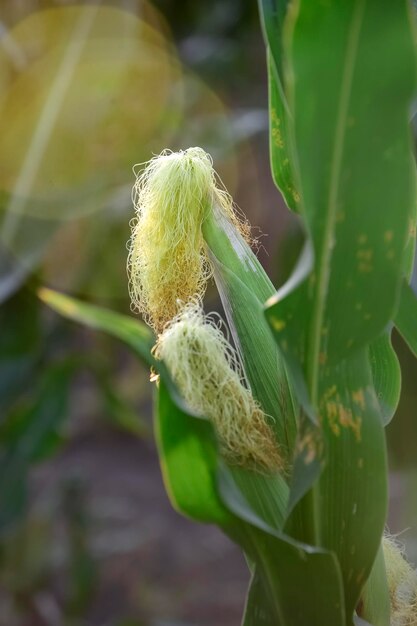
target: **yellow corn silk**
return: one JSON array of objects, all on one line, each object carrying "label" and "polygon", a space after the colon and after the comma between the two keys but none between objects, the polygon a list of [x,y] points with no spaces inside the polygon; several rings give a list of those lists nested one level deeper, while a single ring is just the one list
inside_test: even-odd
[{"label": "yellow corn silk", "polygon": [[205,316],[199,301],[189,303],[172,321],[158,339],[155,349],[155,357],[164,361],[186,402],[192,410],[210,419],[216,429],[221,445],[221,450],[227,462],[264,471],[282,471],[284,464],[272,430],[264,413],[244,384],[237,355],[221,331],[221,323],[217,323],[213,317]]},{"label": "yellow corn silk", "polygon": [[176,152],[165,151],[147,163],[137,178],[133,191],[133,200],[137,216],[132,222],[132,235],[129,246],[128,267],[132,308],[140,312],[157,333],[162,331],[165,324],[179,312],[182,306],[195,297],[202,297],[212,269],[205,253],[201,228],[204,220],[215,203],[244,235],[248,230],[246,223],[241,223],[234,213],[232,199],[222,187],[213,169],[211,157],[201,148],[190,148],[184,151]]},{"label": "yellow corn silk", "polygon": [[385,536],[382,543],[387,574],[388,585],[390,594],[391,612],[391,626],[417,626],[417,573],[407,561],[404,557],[402,549],[392,537]]}]

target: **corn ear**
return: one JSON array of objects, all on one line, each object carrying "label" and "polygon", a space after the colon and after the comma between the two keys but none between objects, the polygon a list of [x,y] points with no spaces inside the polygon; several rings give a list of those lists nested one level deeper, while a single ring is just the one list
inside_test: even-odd
[{"label": "corn ear", "polygon": [[263,305],[270,296],[275,293],[275,289],[251,248],[219,206],[215,204],[203,223],[203,236],[207,246],[207,253],[213,269],[214,278],[219,292],[230,328],[244,367],[245,374],[254,396],[259,402],[267,414],[271,415],[275,421],[274,426],[277,438],[288,456],[291,458],[297,429],[297,418],[298,406],[293,393],[281,355],[264,316]]}]

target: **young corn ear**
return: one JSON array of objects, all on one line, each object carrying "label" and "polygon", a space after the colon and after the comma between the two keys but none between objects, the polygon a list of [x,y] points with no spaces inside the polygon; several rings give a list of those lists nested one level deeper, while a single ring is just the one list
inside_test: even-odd
[{"label": "young corn ear", "polygon": [[128,261],[132,307],[140,312],[157,333],[190,301],[202,298],[208,277],[213,273],[247,380],[253,395],[267,414],[274,418],[273,429],[287,459],[291,459],[296,433],[297,402],[293,397],[284,364],[263,313],[263,304],[276,290],[250,247],[249,224],[236,215],[230,195],[224,190],[213,169],[210,156],[199,147],[175,153],[166,151],[149,162],[137,179],[133,193],[137,216],[133,221]]},{"label": "young corn ear", "polygon": [[240,230],[245,231],[245,226],[239,223],[233,211],[231,198],[218,184],[210,156],[200,148],[196,147],[180,152],[166,151],[149,161],[142,172],[138,175],[133,190],[133,200],[137,216],[132,222],[132,234],[129,247],[128,266],[132,307],[142,313],[145,319],[157,332],[161,332],[165,324],[177,314],[182,306],[195,297],[201,298],[205,291],[207,280],[211,274],[211,267],[205,253],[201,227],[211,208],[214,197],[224,213]]},{"label": "young corn ear", "polygon": [[282,451],[290,462],[297,431],[298,402],[292,390],[283,359],[275,342],[264,314],[264,304],[276,291],[268,276],[247,241],[228,219],[218,205],[214,204],[203,225],[203,234],[216,283],[233,337],[234,342],[239,352],[246,376],[253,394],[266,412],[274,418],[273,428],[282,446]]},{"label": "young corn ear", "polygon": [[164,361],[185,400],[191,409],[210,419],[215,428],[221,443],[221,450],[226,460],[230,463],[265,471],[283,471],[283,462],[272,430],[264,413],[242,381],[242,375],[237,355],[213,319],[205,316],[199,302],[190,302],[170,323],[159,337],[155,349],[155,357]]},{"label": "young corn ear", "polygon": [[417,573],[405,559],[401,548],[395,540],[388,536],[385,536],[382,543],[386,567],[391,607],[391,626],[417,626]]}]

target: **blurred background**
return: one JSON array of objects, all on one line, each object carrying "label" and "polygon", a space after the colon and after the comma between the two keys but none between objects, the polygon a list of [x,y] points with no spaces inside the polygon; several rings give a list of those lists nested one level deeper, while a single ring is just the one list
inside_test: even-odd
[{"label": "blurred background", "polygon": [[[278,286],[286,279],[297,256],[302,238],[298,223],[286,209],[272,183],[269,169],[267,94],[264,48],[259,28],[256,2],[239,0],[122,0],[118,2],[75,3],[63,0],[2,0],[0,9],[0,626],[231,626],[239,624],[249,575],[241,553],[215,528],[195,524],[174,513],[165,494],[153,441],[149,374],[122,345],[109,338],[59,318],[37,301],[36,291],[40,284],[129,315],[126,270],[126,243],[130,236],[132,168],[165,148],[178,149],[199,145],[212,154],[217,171],[260,237],[259,257]],[[411,558],[417,563],[417,365],[405,346],[395,337],[403,368],[403,393],[397,417],[388,428],[391,475],[390,531],[399,534]],[[206,308],[221,310],[213,286],[209,288]]]}]

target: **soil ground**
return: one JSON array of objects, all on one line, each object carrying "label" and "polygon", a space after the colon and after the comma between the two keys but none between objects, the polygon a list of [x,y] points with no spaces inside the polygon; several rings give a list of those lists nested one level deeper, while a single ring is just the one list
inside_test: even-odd
[{"label": "soil ground", "polygon": [[119,622],[121,616],[139,619],[139,624],[203,626],[231,626],[239,624],[249,577],[247,567],[240,552],[216,527],[197,524],[181,516],[173,510],[165,493],[155,449],[151,442],[137,441],[130,437],[107,431],[78,439],[53,461],[38,469],[34,478],[34,491],[45,500],[54,498],[62,483],[70,476],[85,477],[87,493],[87,514],[89,519],[91,551],[98,565],[99,583],[88,614],[88,626],[102,626]]}]

